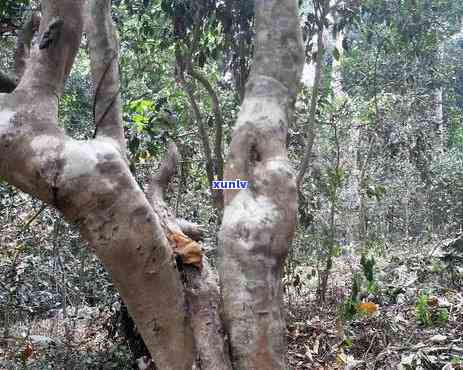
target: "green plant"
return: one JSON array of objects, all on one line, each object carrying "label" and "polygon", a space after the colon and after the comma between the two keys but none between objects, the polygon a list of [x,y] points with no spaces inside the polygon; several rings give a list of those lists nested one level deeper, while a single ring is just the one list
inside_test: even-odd
[{"label": "green plant", "polygon": [[367,287],[366,288],[368,293],[373,293],[377,291],[377,284],[375,280],[374,271],[374,267],[376,262],[373,256],[369,257],[368,258],[366,254],[363,254],[361,258],[360,263],[362,267],[362,270],[367,283]]},{"label": "green plant", "polygon": [[[359,294],[364,290],[369,293],[373,293],[377,291],[377,284],[375,280],[374,271],[375,261],[374,256],[368,257],[363,253],[360,263],[362,267],[363,276],[358,273],[354,274],[352,281],[352,287],[351,296],[345,300],[340,309],[340,316],[345,321],[351,321],[357,313],[362,315],[366,313],[364,310],[359,310]],[[366,281],[366,286],[364,289],[365,283]]]},{"label": "green plant", "polygon": [[431,303],[433,299],[429,297],[428,293],[421,293],[417,301],[416,306],[416,315],[417,321],[421,324],[425,326],[440,325],[447,325],[449,318],[449,313],[447,308],[440,308]]},{"label": "green plant", "polygon": [[340,308],[340,316],[343,322],[344,321],[351,321],[357,313],[357,308],[358,302],[349,297],[342,304]]},{"label": "green plant", "polygon": [[352,320],[357,313],[357,307],[359,303],[358,296],[359,295],[362,283],[360,274],[354,274],[352,278],[352,289],[351,296],[348,298],[341,304],[339,314],[343,321],[348,321]]},{"label": "green plant", "polygon": [[431,315],[428,302],[429,296],[425,293],[421,293],[417,301],[415,309],[416,311],[416,317],[418,322],[425,326],[430,326],[432,322],[431,319]]},{"label": "green plant", "polygon": [[440,325],[445,325],[448,323],[449,317],[449,313],[447,309],[448,308],[442,308],[438,310],[436,317],[436,323],[438,323]]},{"label": "green plant", "polygon": [[451,360],[451,364],[457,366],[461,366],[463,363],[463,358],[459,356],[453,356]]}]

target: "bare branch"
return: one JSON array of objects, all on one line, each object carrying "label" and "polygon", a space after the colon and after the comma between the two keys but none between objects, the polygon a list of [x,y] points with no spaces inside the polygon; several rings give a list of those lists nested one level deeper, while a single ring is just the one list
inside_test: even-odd
[{"label": "bare branch", "polygon": [[168,185],[172,177],[177,173],[178,151],[176,145],[173,143],[171,143],[168,150],[167,156],[161,164],[156,174],[152,178],[147,191],[147,196],[150,201],[157,197],[163,199]]},{"label": "bare branch", "polygon": [[217,176],[219,180],[223,179],[223,167],[224,163],[222,153],[222,144],[223,138],[222,129],[224,125],[224,122],[217,93],[215,92],[207,78],[198,71],[196,71],[191,65],[188,71],[190,75],[204,86],[212,101],[213,108],[215,119],[215,124],[216,132],[214,153],[217,166]]},{"label": "bare branch", "polygon": [[[214,152],[216,167],[216,174],[218,180],[222,180],[224,173],[224,161],[222,153],[223,135],[223,130],[224,122],[217,94],[216,93],[207,79],[207,78],[193,68],[190,63],[188,70],[189,74],[195,79],[202,84],[208,93],[212,101],[213,108],[215,119],[215,135]],[[218,202],[221,210],[223,207],[223,191],[218,189],[217,194]]]},{"label": "bare branch", "polygon": [[30,55],[30,49],[33,36],[38,29],[40,22],[40,16],[35,11],[25,23],[22,30],[19,31],[17,38],[15,53],[15,75],[10,76],[4,73],[0,72],[0,93],[10,93],[14,91],[18,84],[18,83],[22,76],[26,67],[26,62]]},{"label": "bare branch", "polygon": [[[40,23],[40,47],[35,47],[31,50],[29,60],[26,64],[23,75],[16,90],[35,95],[40,90],[41,96],[45,93],[59,96],[63,93],[64,82],[69,74],[80,44],[83,22],[83,1],[59,0],[42,0],[42,19]],[[24,55],[27,56],[27,45],[31,36],[29,29],[24,36],[24,43],[18,52],[16,60],[20,76],[22,73]],[[32,31],[39,20],[34,16],[31,23]]]},{"label": "bare branch", "polygon": [[94,105],[95,137],[109,137],[117,142],[121,151],[125,151],[125,142],[122,119],[118,58],[119,51],[117,33],[111,17],[111,0],[88,0],[88,5],[86,19],[86,32],[88,36],[93,84],[95,88]]},{"label": "bare branch", "polygon": [[19,33],[17,38],[15,54],[15,72],[19,81],[21,79],[24,73],[26,66],[27,61],[30,56],[30,52],[31,44],[34,34],[38,31],[40,24],[41,19],[39,14],[37,12],[33,12],[30,18],[25,22],[23,29]]},{"label": "bare branch", "polygon": [[181,55],[178,51],[176,54],[177,65],[179,69],[178,77],[183,87],[187,94],[195,116],[199,131],[201,140],[203,145],[203,149],[206,161],[206,172],[211,189],[214,206],[219,210],[223,208],[223,197],[220,191],[212,189],[212,182],[215,178],[214,162],[213,160],[211,146],[207,130],[205,125],[194,94],[193,88],[190,83],[187,82],[184,75],[185,66],[191,65],[191,61],[185,60],[186,57]]}]

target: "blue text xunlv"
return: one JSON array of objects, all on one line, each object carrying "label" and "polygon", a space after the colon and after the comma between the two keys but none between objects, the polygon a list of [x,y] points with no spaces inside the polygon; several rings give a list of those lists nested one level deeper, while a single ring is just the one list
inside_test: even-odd
[{"label": "blue text xunlv", "polygon": [[248,186],[248,181],[243,181],[239,179],[232,181],[216,180],[212,181],[212,189],[246,189]]}]

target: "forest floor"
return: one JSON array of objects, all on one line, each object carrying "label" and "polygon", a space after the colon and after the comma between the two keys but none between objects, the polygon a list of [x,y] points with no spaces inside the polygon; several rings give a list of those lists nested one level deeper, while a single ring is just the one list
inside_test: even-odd
[{"label": "forest floor", "polygon": [[[364,294],[363,305],[367,310],[361,310],[347,319],[343,313],[351,291],[353,274],[360,269],[359,259],[351,255],[342,255],[334,260],[331,279],[332,284],[324,305],[316,302],[316,282],[300,286],[288,295],[289,319],[288,339],[290,368],[295,370],[310,369],[463,369],[463,290],[461,280],[456,282],[440,259],[446,242],[428,243],[411,242],[388,247],[383,256],[376,257],[374,293]],[[305,270],[299,267],[298,274],[312,274],[310,267]]]},{"label": "forest floor", "polygon": [[[287,289],[288,340],[289,344],[288,358],[290,370],[314,369],[463,369],[463,290],[460,282],[453,281],[439,258],[441,254],[440,243],[412,243],[392,245],[377,255],[374,271],[375,287],[372,292],[363,294],[363,304],[366,309],[355,312],[348,317],[343,313],[351,293],[353,273],[360,271],[360,259],[353,253],[347,253],[335,258],[325,304],[318,304],[316,297],[316,281],[312,267],[298,266],[286,281],[293,285],[295,276],[299,275],[300,282],[296,288]],[[80,307],[67,309],[67,317],[63,317],[62,309],[50,314],[50,318],[37,319],[32,322],[18,322],[11,329],[9,342],[0,343],[0,369],[67,369],[72,370],[109,369],[128,370],[133,369],[129,350],[122,340],[115,335],[112,308]]]}]

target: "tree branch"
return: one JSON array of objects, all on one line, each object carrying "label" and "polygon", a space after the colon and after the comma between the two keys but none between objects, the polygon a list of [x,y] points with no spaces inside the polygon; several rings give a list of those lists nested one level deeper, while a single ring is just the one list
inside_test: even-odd
[{"label": "tree branch", "polygon": [[[221,110],[219,101],[216,93],[207,79],[207,78],[193,68],[190,63],[188,67],[188,71],[191,76],[195,79],[202,84],[208,93],[212,101],[213,108],[215,119],[215,137],[214,154],[215,158],[217,179],[222,181],[224,173],[224,162],[222,152],[223,134],[223,130],[224,122]],[[223,192],[219,191],[221,208],[223,208]]]},{"label": "tree branch", "polygon": [[15,56],[15,72],[18,80],[20,80],[22,77],[26,68],[27,61],[30,56],[30,52],[31,44],[34,34],[38,31],[40,24],[41,20],[40,16],[37,12],[33,12],[30,18],[26,22],[23,27],[23,28],[18,34],[16,45]]},{"label": "tree branch", "polygon": [[301,192],[301,187],[305,174],[311,165],[310,161],[312,154],[312,150],[315,140],[317,130],[316,129],[316,111],[320,90],[322,84],[323,58],[325,50],[323,39],[323,27],[320,27],[318,31],[317,40],[317,54],[315,62],[315,70],[314,83],[312,89],[310,110],[309,113],[309,122],[305,129],[308,139],[305,149],[303,160],[296,181],[298,192]]},{"label": "tree branch", "polygon": [[151,204],[156,199],[164,199],[167,187],[172,178],[177,172],[178,152],[177,147],[173,142],[169,146],[168,152],[166,157],[160,166],[156,173],[152,178],[149,184],[147,191],[147,196]]},{"label": "tree branch", "polygon": [[93,84],[95,88],[94,105],[95,137],[110,138],[117,142],[121,151],[125,153],[125,141],[122,120],[118,58],[118,40],[116,30],[110,15],[111,3],[109,0],[90,0],[89,3],[85,28],[89,38],[89,46]]},{"label": "tree branch", "polygon": [[[155,174],[152,178],[146,191],[147,197],[152,205],[156,203],[156,199],[164,199],[166,194],[168,185],[173,177],[177,172],[178,154],[177,146],[173,143],[170,143],[166,157]],[[204,232],[201,226],[184,219],[177,218],[176,223],[183,233],[194,240],[197,241],[201,240]]]},{"label": "tree branch", "polygon": [[10,93],[14,91],[18,84],[18,82],[22,77],[26,66],[26,62],[30,55],[30,49],[33,36],[36,31],[37,31],[40,24],[40,16],[35,11],[25,23],[22,30],[20,30],[17,37],[15,53],[15,76],[10,76],[4,73],[0,72],[0,93]]},{"label": "tree branch", "polygon": [[218,210],[222,209],[223,205],[221,193],[217,190],[212,190],[212,183],[215,179],[214,161],[213,160],[211,147],[207,129],[202,118],[191,84],[186,81],[184,74],[185,67],[191,66],[191,61],[185,60],[187,57],[181,55],[179,51],[177,51],[176,56],[177,65],[179,69],[178,77],[183,87],[187,94],[195,116],[203,146],[203,149],[206,161],[206,172],[210,186],[212,196],[213,204]]},{"label": "tree branch", "polygon": [[[69,74],[76,54],[79,48],[82,33],[83,21],[82,15],[83,1],[53,0],[42,0],[42,17],[39,30],[40,36],[40,47],[34,47],[30,52],[30,56],[25,66],[24,72],[17,88],[19,92],[31,95],[38,94],[54,95],[54,99],[62,94],[65,80]],[[19,50],[16,61],[21,75],[24,59],[27,54],[27,45],[30,35],[30,31],[26,31],[23,42],[24,50]],[[31,25],[32,32],[38,20],[34,15]]]}]

